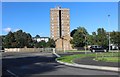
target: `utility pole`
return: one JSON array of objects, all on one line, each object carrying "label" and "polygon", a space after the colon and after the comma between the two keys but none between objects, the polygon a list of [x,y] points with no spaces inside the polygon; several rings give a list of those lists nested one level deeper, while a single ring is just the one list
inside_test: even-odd
[{"label": "utility pole", "polygon": [[85,54],[87,54],[86,49],[87,48],[86,43],[86,36],[87,35],[83,34],[85,38]]},{"label": "utility pole", "polygon": [[85,37],[85,54],[87,54],[86,49],[86,34]]},{"label": "utility pole", "polygon": [[[108,15],[108,25],[110,28],[110,15]],[[110,51],[110,29],[109,31],[109,53]]]}]

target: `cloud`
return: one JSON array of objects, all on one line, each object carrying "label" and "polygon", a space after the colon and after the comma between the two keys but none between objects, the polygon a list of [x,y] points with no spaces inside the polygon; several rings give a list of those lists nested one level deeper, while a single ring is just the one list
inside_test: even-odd
[{"label": "cloud", "polygon": [[8,28],[4,28],[3,30],[4,32],[8,32],[12,31],[15,32],[21,29],[13,29],[9,27]]},{"label": "cloud", "polygon": [[13,29],[9,28],[4,28],[3,31],[8,32],[9,32]]}]

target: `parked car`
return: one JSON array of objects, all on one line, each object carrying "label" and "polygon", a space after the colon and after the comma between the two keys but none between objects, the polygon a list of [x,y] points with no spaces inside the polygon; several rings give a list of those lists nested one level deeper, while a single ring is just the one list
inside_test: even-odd
[{"label": "parked car", "polygon": [[92,45],[90,48],[90,51],[93,52],[108,52],[108,48],[101,46],[96,45]]}]

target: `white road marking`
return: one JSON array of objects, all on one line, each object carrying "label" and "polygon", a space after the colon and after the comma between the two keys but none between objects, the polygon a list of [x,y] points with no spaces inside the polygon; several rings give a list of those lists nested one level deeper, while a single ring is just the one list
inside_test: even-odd
[{"label": "white road marking", "polygon": [[9,70],[6,71],[8,72],[12,75],[16,77],[20,77],[18,76]]},{"label": "white road marking", "polygon": [[56,53],[54,48],[53,53],[54,55],[58,57],[62,57]]}]

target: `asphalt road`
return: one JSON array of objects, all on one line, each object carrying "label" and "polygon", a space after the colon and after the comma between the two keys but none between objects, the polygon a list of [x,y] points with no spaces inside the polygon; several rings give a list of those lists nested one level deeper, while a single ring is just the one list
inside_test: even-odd
[{"label": "asphalt road", "polygon": [[[38,76],[38,77],[42,75],[109,75],[113,76],[111,75],[118,75],[118,73],[117,72],[103,71],[98,70],[94,70],[79,68],[72,67],[63,65],[56,62],[55,59],[56,57],[51,53],[39,53],[41,52],[34,53],[30,53],[26,52],[28,53],[3,53],[2,62],[2,77],[34,77]],[[104,76],[106,77],[108,77],[106,76]],[[109,77],[111,76],[109,76],[108,76]]]}]

